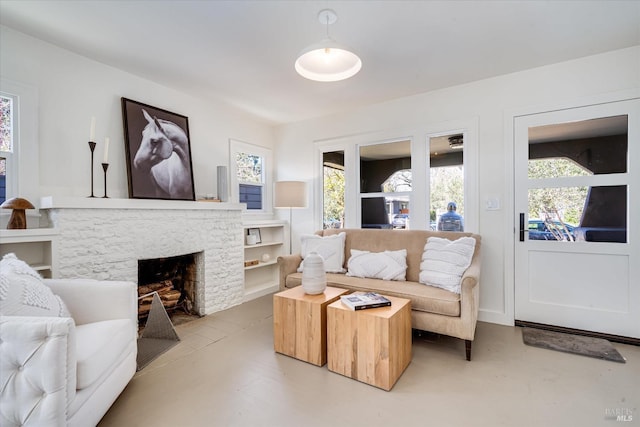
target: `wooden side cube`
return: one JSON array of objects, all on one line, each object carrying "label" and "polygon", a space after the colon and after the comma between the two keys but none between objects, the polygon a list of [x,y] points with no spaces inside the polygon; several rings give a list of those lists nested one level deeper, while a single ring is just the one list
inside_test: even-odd
[{"label": "wooden side cube", "polygon": [[392,388],[411,361],[411,327],[410,300],[385,296],[392,301],[392,306],[353,311],[339,301],[327,306],[327,358],[329,370],[388,391]]},{"label": "wooden side cube", "polygon": [[349,292],[342,289],[327,287],[323,293],[318,295],[310,295],[305,293],[301,286],[280,292],[274,295],[273,303],[274,337],[274,351],[320,366],[327,363],[327,344],[326,311],[327,306],[338,299],[342,295]]}]

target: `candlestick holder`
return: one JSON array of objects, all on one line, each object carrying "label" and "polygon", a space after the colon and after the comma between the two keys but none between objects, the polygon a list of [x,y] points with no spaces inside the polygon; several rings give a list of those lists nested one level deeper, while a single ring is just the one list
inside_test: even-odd
[{"label": "candlestick holder", "polygon": [[94,198],[94,193],[94,153],[96,145],[96,142],[90,141],[88,142],[91,153],[91,195],[87,197]]},{"label": "candlestick holder", "polygon": [[104,194],[103,198],[108,198],[107,193],[107,172],[109,165],[109,163],[102,163],[102,167],[104,172]]}]

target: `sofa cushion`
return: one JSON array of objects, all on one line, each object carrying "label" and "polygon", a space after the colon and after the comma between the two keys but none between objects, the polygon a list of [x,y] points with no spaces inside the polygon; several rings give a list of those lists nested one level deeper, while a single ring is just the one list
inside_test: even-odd
[{"label": "sofa cushion", "polygon": [[406,258],[407,252],[405,249],[396,251],[373,252],[352,249],[350,257],[348,261],[348,269],[347,276],[366,278],[376,278],[386,280],[405,281],[407,265]]},{"label": "sofa cushion", "polygon": [[131,319],[117,319],[85,324],[76,327],[77,384],[76,388],[80,390],[91,385],[106,372],[111,370],[114,365],[125,351],[131,340]]},{"label": "sofa cushion", "polygon": [[[460,295],[440,288],[424,285],[417,282],[407,281],[392,281],[376,279],[366,279],[348,276],[344,274],[327,273],[327,285],[353,291],[373,291],[385,295],[409,299],[411,303],[411,310],[456,317],[460,317]],[[285,284],[286,288],[301,286],[302,273],[292,273],[287,276]]]},{"label": "sofa cushion", "polygon": [[4,256],[0,262],[0,311],[1,315],[27,316],[70,317],[69,311],[63,301],[56,295],[44,283],[41,276],[25,262],[17,258],[15,254],[9,253]]},{"label": "sofa cushion", "polygon": [[302,272],[304,267],[304,258],[312,252],[318,253],[324,260],[325,272],[344,272],[343,263],[344,265],[344,247],[346,234],[343,232],[332,236],[323,237],[316,235],[305,235],[301,236],[301,255],[303,260],[298,269],[299,272]]},{"label": "sofa cushion", "polygon": [[419,282],[428,285],[439,287],[460,294],[460,285],[462,276],[471,263],[476,242],[473,237],[462,237],[454,241],[438,237],[429,237],[425,246],[422,258]]}]

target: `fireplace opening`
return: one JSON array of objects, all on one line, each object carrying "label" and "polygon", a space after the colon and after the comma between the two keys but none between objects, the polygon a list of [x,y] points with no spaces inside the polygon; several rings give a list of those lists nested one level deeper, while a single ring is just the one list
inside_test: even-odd
[{"label": "fireplace opening", "polygon": [[170,257],[138,260],[138,317],[140,328],[144,327],[150,311],[154,293],[157,292],[169,317],[174,325],[184,323],[199,317],[196,296],[201,276],[203,256],[202,252],[194,253]]}]

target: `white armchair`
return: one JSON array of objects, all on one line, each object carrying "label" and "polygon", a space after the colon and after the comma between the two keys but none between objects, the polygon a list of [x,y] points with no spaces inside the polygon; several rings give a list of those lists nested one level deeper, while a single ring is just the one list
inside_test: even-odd
[{"label": "white armchair", "polygon": [[44,283],[63,300],[72,317],[0,316],[0,426],[96,426],[136,372],[137,340],[137,289],[135,283],[78,279],[45,279]]}]

